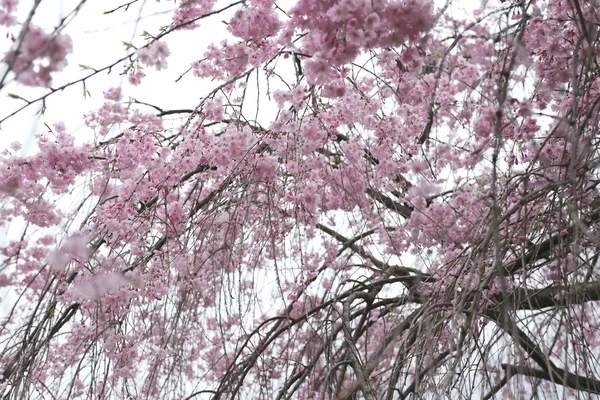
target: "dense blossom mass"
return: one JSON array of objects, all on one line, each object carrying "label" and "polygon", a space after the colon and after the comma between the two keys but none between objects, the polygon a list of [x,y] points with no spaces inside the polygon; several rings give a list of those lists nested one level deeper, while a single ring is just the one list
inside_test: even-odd
[{"label": "dense blossom mass", "polygon": [[[170,4],[170,23],[126,42],[127,56],[93,68],[77,55],[68,26],[88,4],[81,0],[57,27],[45,27],[36,13],[41,1],[0,0],[0,92],[13,109],[0,109],[0,124],[19,118],[74,85],[90,84],[106,73],[125,75],[122,87],[104,87],[104,105],[83,115],[90,140],[82,140],[62,121],[51,121],[37,133],[35,153],[21,152],[23,132],[2,130],[0,135],[17,138],[0,156],[0,220],[10,240],[1,248],[0,391],[3,398],[244,399],[595,398],[600,392],[600,229],[600,125],[600,6],[593,0],[482,0],[476,9],[462,9],[470,2],[413,0],[183,1]],[[176,68],[182,92],[189,82],[204,81],[197,101],[182,109],[131,98],[129,92]],[[181,66],[172,41],[184,32],[212,42],[203,47],[195,42],[185,45],[196,61]],[[227,34],[214,38],[202,28],[213,19],[226,24]],[[138,17],[136,0],[105,11]],[[79,62],[87,75],[76,79],[61,71]],[[18,94],[27,85],[44,91],[37,101]]]}]

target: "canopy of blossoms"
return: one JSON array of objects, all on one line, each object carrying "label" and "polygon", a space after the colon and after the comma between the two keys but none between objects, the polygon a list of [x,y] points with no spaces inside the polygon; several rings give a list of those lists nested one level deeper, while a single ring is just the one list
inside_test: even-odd
[{"label": "canopy of blossoms", "polygon": [[[600,264],[599,123],[600,99],[599,40],[600,6],[593,0],[484,1],[469,13],[459,12],[461,2],[436,3],[425,0],[178,1],[171,6],[169,23],[127,43],[128,55],[86,68],[83,78],[70,80],[60,73],[70,63],[79,61],[68,32],[36,25],[35,11],[42,1],[0,0],[0,94],[18,106],[12,111],[0,110],[0,124],[26,114],[71,86],[88,84],[107,72],[128,77],[121,87],[105,87],[103,105],[84,116],[91,139],[82,141],[59,120],[38,131],[36,152],[23,156],[18,140],[0,156],[0,220],[12,240],[0,249],[2,301],[11,310],[0,319],[0,393],[4,398],[241,399],[584,398],[600,393]],[[173,68],[183,68],[180,91],[191,81],[207,82],[188,108],[171,109],[130,97],[128,91]],[[184,30],[192,35],[213,18],[226,24],[227,34],[203,48],[190,43],[187,50],[197,61],[180,66],[169,39]],[[35,99],[7,92],[7,87],[39,87],[43,94]],[[133,13],[137,0],[106,11]],[[88,5],[77,1],[69,19]],[[3,130],[0,135],[24,136]]]}]

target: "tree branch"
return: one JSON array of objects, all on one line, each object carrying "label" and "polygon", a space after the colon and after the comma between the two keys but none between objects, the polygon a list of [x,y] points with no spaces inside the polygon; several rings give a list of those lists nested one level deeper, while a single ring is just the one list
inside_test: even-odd
[{"label": "tree branch", "polygon": [[518,366],[503,364],[500,366],[506,371],[510,371],[512,376],[516,374],[538,378],[560,384],[565,387],[597,394],[600,394],[600,380],[570,373],[562,369],[558,368],[554,369],[552,375],[545,371],[525,366]]},{"label": "tree branch", "polygon": [[[523,288],[519,288],[510,293],[507,298],[513,305],[515,309],[526,310],[537,310],[550,307],[563,307],[575,304],[582,304],[591,301],[600,301],[600,282],[596,281],[594,282],[577,284],[566,286],[555,286],[546,288],[539,290],[534,290]],[[563,297],[559,296],[563,290],[568,293]],[[501,302],[501,296],[497,295],[495,299]]]}]

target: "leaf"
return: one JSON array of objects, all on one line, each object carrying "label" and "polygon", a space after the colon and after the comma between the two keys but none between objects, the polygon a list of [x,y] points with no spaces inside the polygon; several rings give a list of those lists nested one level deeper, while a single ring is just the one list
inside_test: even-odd
[{"label": "leaf", "polygon": [[29,101],[22,97],[16,94],[12,93],[8,93],[7,96],[14,99],[22,100],[29,103]]},{"label": "leaf", "polygon": [[83,96],[86,100],[89,97],[91,97],[91,94],[87,88],[85,81],[83,83]]}]

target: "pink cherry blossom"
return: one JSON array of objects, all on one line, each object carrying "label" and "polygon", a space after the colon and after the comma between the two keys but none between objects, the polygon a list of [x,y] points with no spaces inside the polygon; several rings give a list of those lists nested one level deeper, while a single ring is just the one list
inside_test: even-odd
[{"label": "pink cherry blossom", "polygon": [[[63,72],[73,39],[84,33],[86,7],[73,13],[59,26],[46,26],[38,4],[0,0],[0,23],[3,33],[0,87],[9,111],[0,110],[0,122],[8,144],[0,155],[0,221],[7,238],[0,247],[3,317],[0,324],[0,393],[7,398],[292,398],[296,399],[489,398],[586,398],[598,393],[600,341],[600,272],[599,265],[600,178],[598,28],[600,14],[594,2],[551,0],[467,3],[406,0],[298,0],[293,2],[184,0],[172,7],[133,1],[97,17],[108,20],[118,14],[144,25],[144,34],[125,37],[127,54],[87,68],[78,47],[68,61],[83,62],[81,72]],[[61,96],[83,86],[89,107],[84,116],[74,115]],[[31,112],[37,106],[42,120],[31,143],[26,140]],[[102,84],[125,74],[130,85]],[[40,97],[32,96],[23,86],[42,86]],[[154,9],[165,25],[152,28]],[[64,112],[64,122],[54,120],[55,112]]]},{"label": "pink cherry blossom", "polygon": [[170,55],[170,51],[166,43],[158,41],[154,41],[137,52],[137,56],[139,61],[148,66],[153,66],[156,70],[160,70],[164,68],[167,68],[168,64],[166,58]]},{"label": "pink cherry blossom", "polygon": [[17,81],[24,85],[33,86],[50,86],[52,81],[51,77],[51,73],[61,71],[67,64],[66,57],[72,50],[72,43],[69,36],[62,34],[53,36],[43,31],[42,28],[35,26],[29,26],[20,44],[18,51],[14,52],[10,52],[5,55],[4,60],[12,65],[12,69],[16,76]]}]

